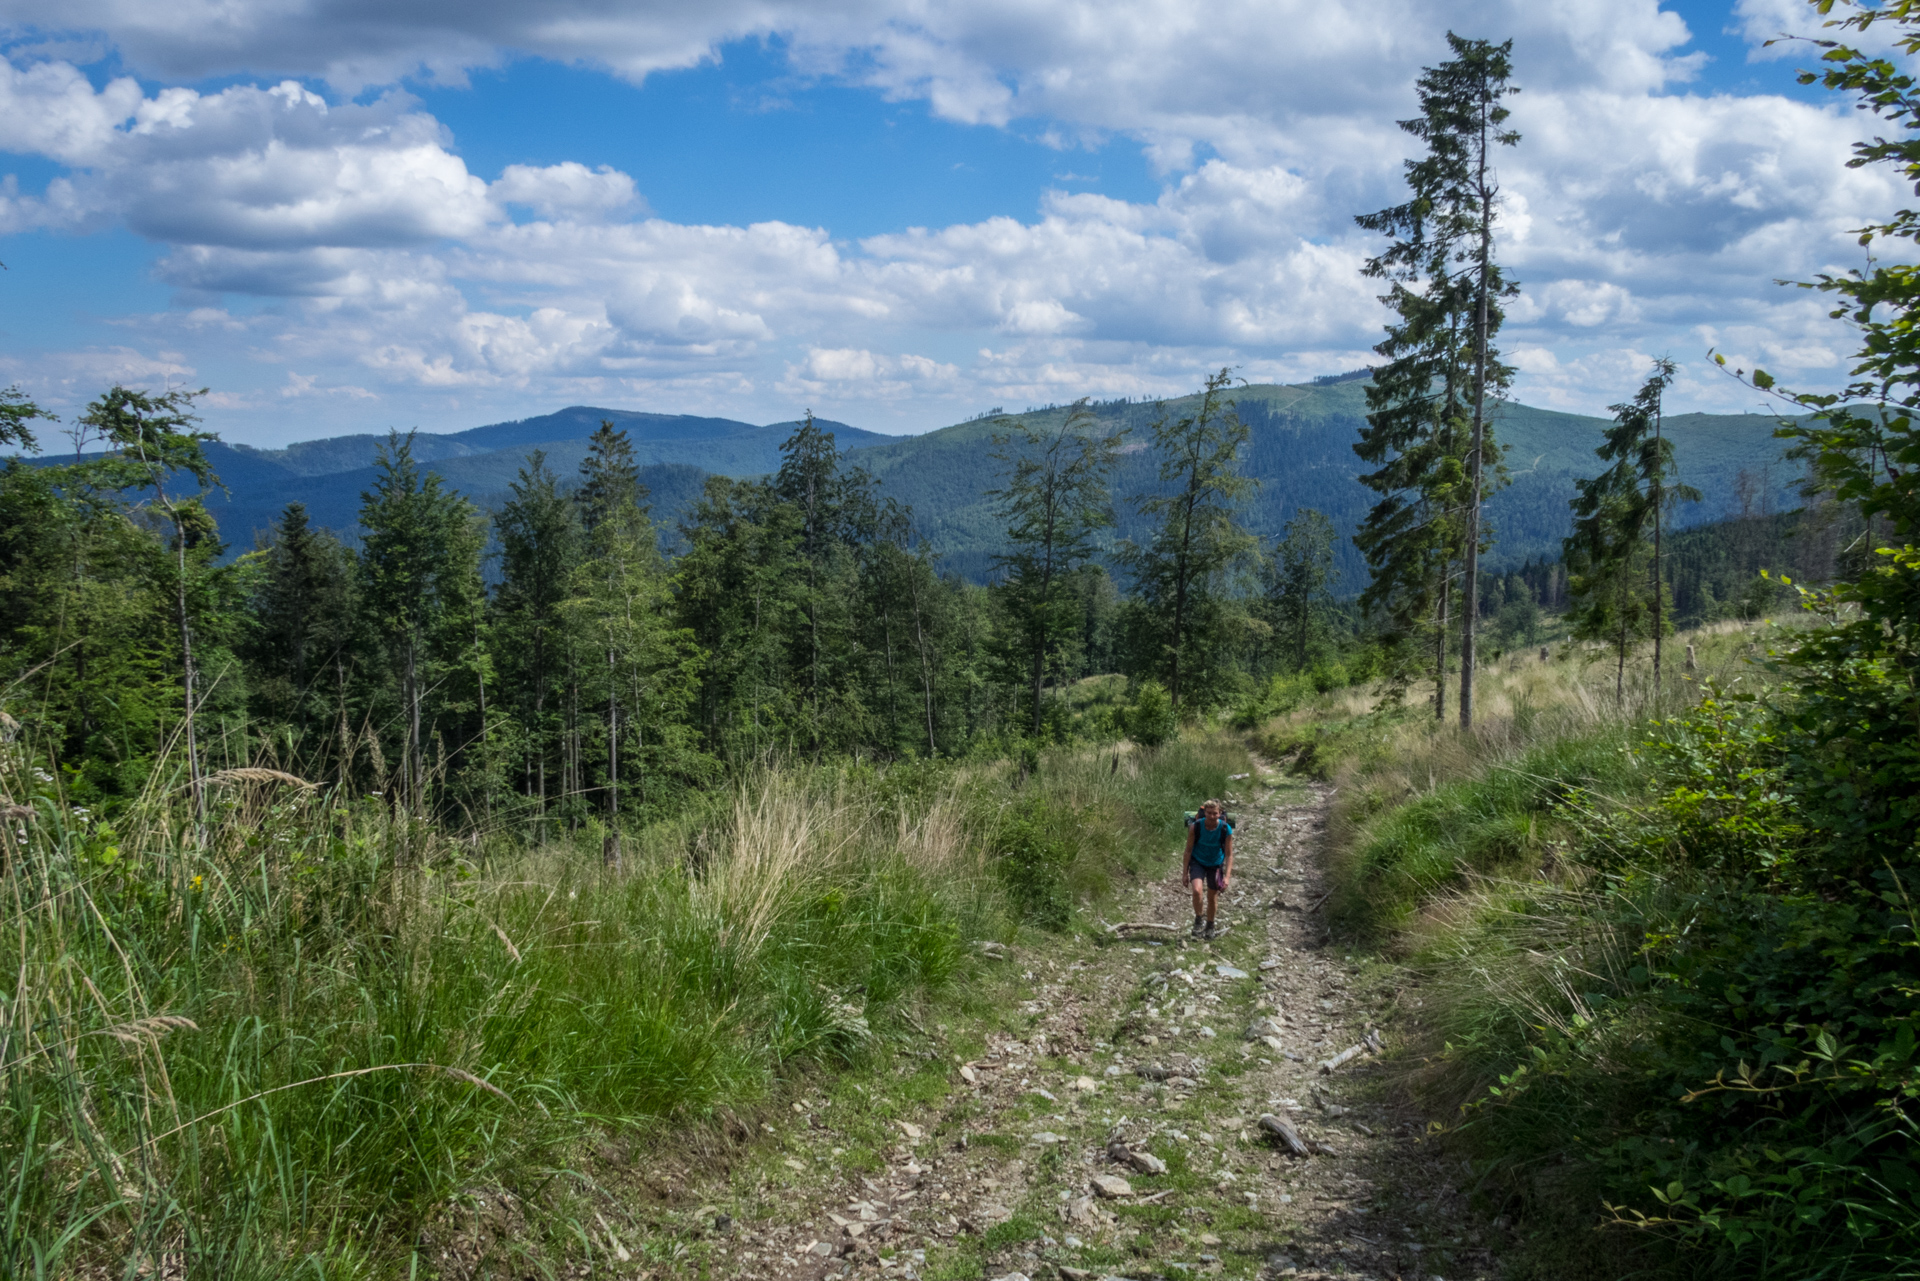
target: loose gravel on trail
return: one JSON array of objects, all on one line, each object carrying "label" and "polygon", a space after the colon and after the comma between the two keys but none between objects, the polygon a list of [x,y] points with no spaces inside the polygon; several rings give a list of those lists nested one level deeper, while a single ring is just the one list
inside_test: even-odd
[{"label": "loose gravel on trail", "polygon": [[[1192,913],[1170,849],[1164,875],[1115,904],[1103,941],[1035,935],[1013,949],[981,948],[983,968],[1014,967],[1025,998],[973,1054],[943,1056],[944,1095],[893,1108],[885,1147],[868,1140],[864,1169],[839,1159],[856,1141],[838,1134],[846,1110],[795,1102],[792,1129],[755,1183],[690,1175],[672,1199],[681,1208],[628,1219],[634,1240],[681,1233],[680,1259],[647,1263],[642,1255],[613,1275],[821,1279],[829,1277],[981,1278],[1326,1277],[1461,1281],[1496,1275],[1496,1228],[1468,1211],[1459,1163],[1424,1138],[1425,1124],[1380,1084],[1383,1045],[1374,1022],[1394,995],[1371,984],[1328,934],[1321,857],[1329,789],[1268,778],[1240,783],[1235,881],[1221,908],[1222,934],[1210,943],[1187,938]],[[610,1224],[605,1245],[628,1253]]]}]

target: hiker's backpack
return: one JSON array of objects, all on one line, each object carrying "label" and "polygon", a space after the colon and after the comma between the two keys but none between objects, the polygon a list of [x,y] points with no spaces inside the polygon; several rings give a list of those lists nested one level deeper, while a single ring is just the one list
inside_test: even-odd
[{"label": "hiker's backpack", "polygon": [[[1222,810],[1221,821],[1229,826],[1237,834],[1239,824],[1236,817],[1232,813]],[[1185,824],[1190,829],[1202,820],[1199,811],[1184,811]]]}]

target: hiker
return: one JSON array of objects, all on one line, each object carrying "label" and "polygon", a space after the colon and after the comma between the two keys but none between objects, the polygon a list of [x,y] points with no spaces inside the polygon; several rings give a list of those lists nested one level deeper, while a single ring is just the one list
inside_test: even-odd
[{"label": "hiker", "polygon": [[[1233,852],[1233,833],[1231,824],[1224,819],[1221,801],[1209,798],[1201,806],[1197,819],[1189,825],[1184,855],[1185,878],[1191,887],[1194,912],[1193,937],[1214,939],[1217,898],[1231,883]],[[1203,887],[1205,891],[1205,909],[1202,913]]]}]

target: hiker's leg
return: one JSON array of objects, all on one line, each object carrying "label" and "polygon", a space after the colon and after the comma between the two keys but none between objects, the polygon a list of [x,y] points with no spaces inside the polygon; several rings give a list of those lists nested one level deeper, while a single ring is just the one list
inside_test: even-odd
[{"label": "hiker's leg", "polygon": [[1199,877],[1194,877],[1190,885],[1193,903],[1193,911],[1196,918],[1202,917],[1202,897],[1205,881]]},{"label": "hiker's leg", "polygon": [[1218,891],[1214,883],[1210,880],[1207,886],[1206,919],[1210,925],[1216,919]]}]

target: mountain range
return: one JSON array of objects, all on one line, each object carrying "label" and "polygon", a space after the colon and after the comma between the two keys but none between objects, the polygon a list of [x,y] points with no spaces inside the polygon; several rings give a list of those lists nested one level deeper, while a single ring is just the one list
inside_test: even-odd
[{"label": "mountain range", "polygon": [[[657,517],[671,534],[711,473],[743,478],[771,472],[795,422],[755,425],[730,419],[575,406],[556,413],[452,433],[415,436],[415,456],[485,508],[499,505],[529,454],[538,448],[563,478],[575,474],[593,430],[604,420],[629,432]],[[1365,415],[1365,373],[1297,385],[1254,384],[1236,389],[1237,411],[1252,430],[1244,467],[1260,484],[1245,517],[1256,534],[1275,538],[1302,507],[1318,508],[1346,532],[1355,529],[1375,496],[1355,479],[1361,467],[1351,448]],[[977,580],[986,576],[1003,534],[987,494],[1000,482],[991,439],[1013,419],[1054,426],[1070,411],[1064,405],[1000,417],[982,417],[916,436],[890,436],[820,419],[854,461],[874,472],[882,492],[912,506],[918,531],[942,556],[945,567]],[[219,443],[208,452],[228,492],[211,503],[234,551],[251,547],[292,500],[305,503],[315,523],[353,536],[362,492],[371,486],[381,435],[354,435],[298,443],[276,451]],[[1607,420],[1507,403],[1499,405],[1493,422],[1511,480],[1489,499],[1497,564],[1558,555],[1575,480],[1600,469],[1594,451]],[[1696,524],[1741,510],[1790,507],[1797,470],[1782,460],[1772,416],[1685,414],[1666,418],[1683,479],[1704,493],[1679,513],[1679,525]],[[1160,414],[1190,414],[1198,394],[1162,403],[1117,400],[1093,405],[1102,429],[1128,432],[1114,493],[1126,497],[1157,485],[1147,428]],[[1365,570],[1350,543],[1337,550],[1343,585],[1356,591]],[[1147,531],[1123,499],[1117,536],[1142,536]]]}]

